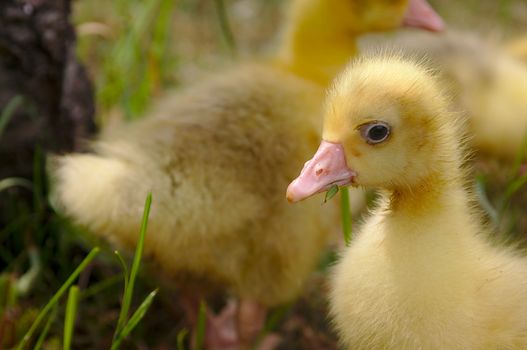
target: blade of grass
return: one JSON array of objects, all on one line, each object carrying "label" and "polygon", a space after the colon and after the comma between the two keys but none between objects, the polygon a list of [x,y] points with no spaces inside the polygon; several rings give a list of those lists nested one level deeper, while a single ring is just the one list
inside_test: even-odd
[{"label": "blade of grass", "polygon": [[525,183],[524,177],[526,176],[525,174],[519,177],[518,176],[524,159],[527,153],[527,132],[523,139],[522,145],[518,151],[515,158],[510,178],[505,191],[501,198],[498,213],[498,222],[500,225],[511,198]]},{"label": "blade of grass", "polygon": [[497,210],[493,206],[490,201],[487,195],[485,177],[482,175],[477,175],[475,178],[475,193],[481,206],[486,212],[494,224],[498,225],[499,220],[499,216]]},{"label": "blade of grass", "polygon": [[[10,291],[12,288],[12,280],[11,276],[6,273],[2,273],[1,275],[0,273],[0,315],[4,315],[5,309],[10,306],[9,303],[9,297]],[[1,338],[0,340],[0,345],[2,345]]]},{"label": "blade of grass", "polygon": [[118,349],[121,343],[133,330],[145,315],[152,303],[158,291],[157,289],[149,294],[134,313],[130,319],[124,327],[122,331],[112,345],[111,350],[115,350]]},{"label": "blade of grass", "polygon": [[519,172],[520,169],[523,161],[524,160],[527,153],[527,133],[523,136],[523,141],[521,146],[516,155],[513,165],[511,178],[515,178]]},{"label": "blade of grass", "polygon": [[28,331],[15,349],[20,350],[24,349],[38,327],[45,317],[53,307],[57,304],[59,300],[66,291],[79,275],[95,257],[99,253],[100,249],[99,247],[94,247],[86,257],[69,277],[66,281],[44,307],[39,313],[37,317]]},{"label": "blade of grass", "polygon": [[180,331],[177,336],[177,350],[185,350],[184,342],[187,335],[188,335],[188,330],[186,329],[184,329]]},{"label": "blade of grass", "polygon": [[22,96],[18,95],[11,99],[5,107],[0,115],[0,137],[1,137],[7,125],[14,114],[16,110],[21,104],[23,100]]},{"label": "blade of grass", "polygon": [[75,321],[77,313],[78,306],[79,300],[79,287],[77,286],[70,287],[67,302],[65,318],[64,331],[63,350],[70,350],[73,334]]},{"label": "blade of grass", "polygon": [[505,205],[507,205],[513,195],[527,183],[527,173],[526,173],[517,178],[513,181],[509,183],[505,191],[503,198]]},{"label": "blade of grass", "polygon": [[37,280],[42,270],[42,264],[40,254],[38,248],[32,245],[29,249],[30,269],[19,278],[16,283],[16,290],[18,295],[22,296],[26,296],[31,290],[33,286]]},{"label": "blade of grass", "polygon": [[176,2],[172,0],[162,0],[159,6],[158,15],[154,23],[154,27],[151,44],[149,71],[148,77],[152,82],[153,90],[159,90],[162,84],[163,77],[167,77],[165,71],[167,64],[166,60],[163,59],[167,57],[168,44],[171,32],[170,27],[172,23],[172,19]]},{"label": "blade of grass", "polygon": [[81,299],[85,299],[91,297],[100,293],[120,282],[122,277],[118,275],[114,276],[106,279],[91,286],[83,290],[80,295]]},{"label": "blade of grass", "polygon": [[206,327],[206,322],[207,306],[206,304],[203,300],[200,304],[199,312],[198,317],[197,328],[195,338],[195,346],[194,350],[201,350],[203,349]]},{"label": "blade of grass", "polygon": [[56,318],[58,309],[57,305],[55,305],[42,331],[37,340],[33,349],[34,350],[40,350],[46,338],[52,323],[53,323]]},{"label": "blade of grass", "polygon": [[0,180],[0,192],[1,192],[9,188],[17,186],[27,188],[25,189],[33,190],[33,186],[31,182],[27,179],[21,178],[11,177],[13,178],[7,178]]},{"label": "blade of grass", "polygon": [[40,145],[35,146],[35,151],[33,161],[33,201],[34,211],[37,217],[36,221],[37,229],[40,229],[41,227],[40,223],[44,215],[45,201],[46,196],[45,193],[45,189],[44,158],[44,154],[42,149]]},{"label": "blade of grass", "polygon": [[285,304],[273,310],[269,316],[265,324],[264,328],[264,332],[267,333],[274,331],[278,325],[284,318],[286,315],[291,309],[293,305],[294,304]]},{"label": "blade of grass", "polygon": [[325,203],[334,197],[339,191],[339,186],[337,185],[333,185],[326,193],[325,195],[324,202]]},{"label": "blade of grass", "polygon": [[340,257],[335,249],[326,249],[321,258],[317,267],[317,271],[320,272],[324,273],[328,272],[331,267],[333,267]]},{"label": "blade of grass", "polygon": [[236,56],[237,52],[236,44],[232,30],[231,30],[225,5],[223,0],[215,0],[215,3],[219,22],[222,35],[232,56]]},{"label": "blade of grass", "polygon": [[508,184],[502,197],[501,202],[498,218],[498,221],[500,225],[505,215],[505,213],[509,205],[511,199],[517,191],[519,191],[527,182],[527,173],[515,179],[511,180]]},{"label": "blade of grass", "polygon": [[352,238],[352,228],[351,211],[349,201],[349,191],[348,187],[342,187],[340,191],[341,204],[341,208],[342,228],[345,242],[346,246],[350,245]]},{"label": "blade of grass", "polygon": [[136,276],[137,276],[143,251],[148,221],[152,199],[152,195],[150,192],[146,198],[140,232],[139,240],[136,249],[129,278],[127,287],[124,292],[120,314],[116,331],[114,335],[114,339],[117,339],[124,326],[127,321],[129,310],[131,304]]},{"label": "blade of grass", "polygon": [[129,275],[128,268],[124,259],[120,253],[116,250],[115,249],[114,253],[118,259],[123,270],[124,284],[124,290],[127,290],[129,283]]},{"label": "blade of grass", "polygon": [[271,332],[275,330],[286,315],[291,309],[293,305],[291,304],[285,304],[273,310],[269,315],[267,319],[263,328],[258,335],[251,348],[251,350],[256,350],[260,348],[262,340]]}]

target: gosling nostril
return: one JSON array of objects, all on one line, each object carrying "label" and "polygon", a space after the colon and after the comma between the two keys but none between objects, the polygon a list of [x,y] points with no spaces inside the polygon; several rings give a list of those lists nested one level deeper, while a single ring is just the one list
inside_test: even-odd
[{"label": "gosling nostril", "polygon": [[325,170],[321,167],[317,167],[315,171],[316,176],[318,176],[322,175],[322,174],[324,171]]}]

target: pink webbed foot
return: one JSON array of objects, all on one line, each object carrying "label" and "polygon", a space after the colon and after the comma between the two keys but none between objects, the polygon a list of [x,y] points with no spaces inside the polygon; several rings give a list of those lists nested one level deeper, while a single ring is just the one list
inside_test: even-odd
[{"label": "pink webbed foot", "polygon": [[234,301],[229,301],[223,310],[218,315],[214,315],[211,311],[207,311],[207,319],[205,335],[205,345],[208,350],[240,350],[240,345],[236,322],[237,306]]},{"label": "pink webbed foot", "polygon": [[269,334],[260,339],[259,336],[264,328],[267,314],[267,308],[259,303],[248,299],[243,299],[239,301],[237,320],[241,349],[272,350],[277,347],[281,340],[277,334]]},{"label": "pink webbed foot", "polygon": [[[262,339],[258,339],[264,326],[267,312],[267,308],[256,302],[248,300],[242,300],[238,303],[232,300],[230,300],[220,313],[216,315],[212,311],[207,311],[206,320],[206,326],[204,343],[207,350],[247,350],[251,349],[260,350],[272,350],[276,348],[280,341],[280,337],[275,334],[266,335]],[[188,315],[194,329],[197,324],[198,307],[199,303],[187,303],[186,311],[189,313],[194,312],[194,315]]]}]

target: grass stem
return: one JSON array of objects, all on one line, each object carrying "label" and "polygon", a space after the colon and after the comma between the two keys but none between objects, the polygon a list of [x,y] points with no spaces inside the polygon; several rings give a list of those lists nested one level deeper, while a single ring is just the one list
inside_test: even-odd
[{"label": "grass stem", "polygon": [[349,201],[349,188],[344,186],[340,188],[341,208],[342,227],[345,243],[347,247],[351,243],[352,235],[352,226],[351,211]]},{"label": "grass stem", "polygon": [[70,350],[74,330],[74,326],[77,313],[78,306],[79,300],[79,286],[73,286],[69,288],[69,292],[66,309],[64,331],[63,350]]},{"label": "grass stem", "polygon": [[236,56],[237,51],[237,47],[235,39],[229,23],[227,12],[225,6],[224,0],[215,0],[216,10],[217,10],[218,18],[222,35],[232,56]]}]

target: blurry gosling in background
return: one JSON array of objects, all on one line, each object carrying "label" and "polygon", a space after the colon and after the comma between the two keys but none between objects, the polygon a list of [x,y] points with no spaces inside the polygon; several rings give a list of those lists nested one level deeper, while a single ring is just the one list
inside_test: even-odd
[{"label": "blurry gosling in background", "polygon": [[[527,41],[517,40],[515,48],[511,47],[505,50],[501,47],[472,33],[449,30],[439,35],[432,35],[422,32],[408,32],[388,37],[384,44],[413,55],[430,57],[433,64],[440,72],[440,80],[452,93],[454,100],[452,107],[466,111],[470,117],[469,124],[474,148],[483,154],[508,160],[514,159],[522,149],[527,132],[527,65],[520,60],[522,47],[527,55]],[[364,49],[368,51],[368,46],[373,46],[376,51],[380,43],[376,40],[365,45]]]},{"label": "blurry gosling in background", "polygon": [[341,341],[346,349],[361,350],[510,350],[527,349],[527,259],[511,249],[490,245],[465,181],[463,140],[466,126],[449,111],[449,99],[444,96],[435,77],[420,65],[396,56],[360,60],[350,66],[336,81],[327,100],[322,143],[314,158],[307,163],[298,179],[289,186],[287,194],[290,201],[301,200],[334,184],[361,186],[380,189],[381,197],[378,206],[356,235],[349,248],[345,249],[332,277],[330,299],[332,316]]}]

